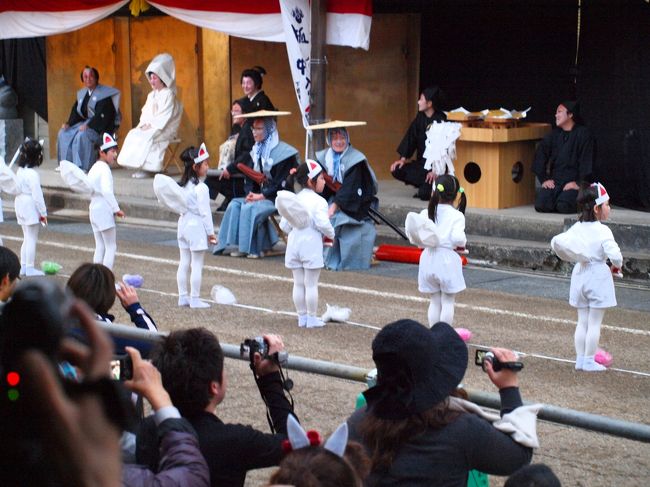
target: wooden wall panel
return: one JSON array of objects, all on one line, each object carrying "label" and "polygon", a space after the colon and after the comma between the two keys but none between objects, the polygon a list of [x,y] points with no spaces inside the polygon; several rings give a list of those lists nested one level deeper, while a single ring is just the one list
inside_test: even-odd
[{"label": "wooden wall panel", "polygon": [[[328,68],[327,83],[327,116],[332,119],[365,120],[369,125],[364,128],[352,128],[350,132],[353,145],[365,153],[379,178],[390,178],[389,165],[398,157],[395,150],[410,122],[416,113],[417,88],[415,84],[416,76],[410,70],[419,63],[419,31],[414,25],[419,26],[418,17],[411,15],[373,15],[370,51],[327,45]],[[232,98],[242,97],[239,77],[243,69],[256,65],[262,65],[268,73],[264,80],[264,89],[276,106],[294,112],[290,117],[285,117],[278,123],[282,139],[295,146],[304,154],[305,133],[301,124],[287,59],[286,49],[283,44],[257,42],[231,37],[231,70]]]},{"label": "wooden wall panel", "polygon": [[100,83],[121,88],[116,83],[115,71],[114,34],[113,19],[106,19],[82,29],[69,33],[46,37],[46,41],[48,100],[48,128],[50,140],[50,157],[56,158],[56,143],[58,131],[63,123],[67,121],[72,106],[76,97],[76,93],[83,85],[80,79],[80,73],[85,65],[96,67],[100,74]]},{"label": "wooden wall panel", "polygon": [[151,88],[144,72],[151,59],[160,53],[167,52],[174,57],[176,68],[177,97],[183,103],[183,113],[179,130],[179,135],[182,141],[180,146],[196,145],[203,137],[199,106],[200,98],[199,89],[198,28],[168,16],[148,18],[131,18],[130,23],[130,67],[133,125],[138,123],[141,109]]}]

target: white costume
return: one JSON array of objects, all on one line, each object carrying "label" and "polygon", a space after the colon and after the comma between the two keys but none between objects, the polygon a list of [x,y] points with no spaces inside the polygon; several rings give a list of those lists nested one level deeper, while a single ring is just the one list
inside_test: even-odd
[{"label": "white costume", "polygon": [[324,267],[322,236],[334,239],[334,230],[328,216],[328,205],[325,199],[310,189],[305,188],[296,195],[296,199],[303,205],[310,217],[310,224],[303,229],[293,228],[285,218],[281,218],[280,225],[281,229],[288,234],[288,239],[285,257],[285,266],[290,269],[300,268],[313,269]]},{"label": "white costume", "polygon": [[214,234],[214,229],[210,207],[209,190],[205,183],[201,182],[195,184],[190,180],[183,189],[188,210],[179,217],[177,235],[179,247],[193,251],[205,251],[208,247],[207,237]]},{"label": "white costume", "polygon": [[[152,172],[160,172],[162,169],[165,150],[169,144],[176,136],[181,119],[182,111],[182,104],[176,99],[175,70],[174,59],[168,54],[164,53],[156,56],[146,69],[145,73],[154,72],[167,86],[159,90],[153,90],[148,94],[146,102],[142,109],[140,120],[137,126],[128,132],[118,158],[118,163],[122,166]],[[142,127],[146,125],[151,125],[146,129]]]},{"label": "white costume", "polygon": [[20,167],[16,174],[16,180],[17,194],[15,198],[15,209],[17,221],[22,228],[24,237],[20,255],[21,269],[21,275],[42,275],[42,272],[34,269],[36,246],[39,230],[40,217],[46,217],[47,213],[42,190],[40,183],[40,177],[38,173],[35,169],[26,167]]},{"label": "white costume", "polygon": [[98,160],[91,168],[88,174],[88,179],[93,191],[89,208],[89,216],[95,239],[96,246],[93,263],[101,263],[112,270],[116,249],[115,213],[121,210],[120,209],[113,192],[113,179],[110,167],[106,162]]},{"label": "white costume", "polygon": [[[418,283],[419,291],[423,293],[435,293],[440,291],[450,294],[458,293],[466,288],[462,270],[462,264],[460,256],[454,249],[458,247],[464,247],[466,243],[465,226],[465,216],[449,204],[438,204],[436,212],[436,227],[439,243],[437,247],[428,247],[424,249],[419,262]],[[428,210],[424,209],[420,214],[428,218]]]},{"label": "white costume", "polygon": [[551,248],[562,257],[562,247],[566,246],[568,250],[574,249],[574,257],[577,262],[572,273],[569,304],[577,308],[591,307],[596,308],[604,308],[616,306],[615,292],[611,270],[605,262],[608,257],[614,266],[620,268],[622,264],[622,255],[610,229],[598,221],[591,222],[577,222],[565,232],[553,238],[551,242]]}]

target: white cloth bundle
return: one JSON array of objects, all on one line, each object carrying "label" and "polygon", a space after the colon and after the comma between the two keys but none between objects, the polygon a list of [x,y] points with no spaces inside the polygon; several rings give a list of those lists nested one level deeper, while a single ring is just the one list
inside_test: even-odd
[{"label": "white cloth bundle", "polygon": [[186,198],[182,188],[178,184],[178,183],[168,176],[161,174],[156,174],[154,178],[153,185],[154,192],[159,202],[161,203],[171,210],[182,215],[188,211],[188,208]]},{"label": "white cloth bundle", "polygon": [[340,307],[336,305],[330,305],[326,303],[326,312],[322,315],[321,320],[324,322],[334,321],[337,322],[344,322],[348,320],[351,314],[351,308]]},{"label": "white cloth bundle", "polygon": [[460,137],[462,124],[453,122],[443,122],[439,123],[432,123],[427,132],[426,144],[423,156],[425,160],[424,168],[428,170],[432,170],[438,175],[447,173],[454,175],[455,171],[453,161],[456,157],[456,149],[455,142]]},{"label": "white cloth bundle", "polygon": [[439,246],[439,236],[438,236],[435,223],[428,217],[419,213],[409,212],[407,215],[405,223],[405,232],[411,243],[421,248],[429,247],[433,248]]},{"label": "white cloth bundle", "polygon": [[275,202],[275,205],[279,213],[293,228],[300,229],[304,229],[310,225],[311,220],[308,212],[301,202],[296,198],[296,194],[285,190],[278,191]]},{"label": "white cloth bundle", "polygon": [[551,241],[551,248],[557,255],[561,259],[565,261],[574,263],[579,262],[589,262],[589,253],[584,241],[574,232],[567,231],[553,237]]},{"label": "white cloth bundle", "polygon": [[230,305],[235,304],[237,301],[233,293],[227,288],[221,285],[217,285],[212,286],[211,292],[211,296],[214,301],[219,304]]},{"label": "white cloth bundle", "polygon": [[94,192],[86,173],[74,164],[65,160],[59,162],[60,171],[60,175],[66,185],[75,192],[83,194],[90,195]]}]

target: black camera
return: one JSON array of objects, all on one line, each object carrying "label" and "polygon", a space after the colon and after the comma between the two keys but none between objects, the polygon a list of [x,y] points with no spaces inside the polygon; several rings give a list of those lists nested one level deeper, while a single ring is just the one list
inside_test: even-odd
[{"label": "black camera", "polygon": [[512,362],[501,362],[490,350],[477,349],[475,355],[475,365],[482,367],[485,372],[485,362],[491,362],[493,370],[497,372],[503,369],[508,369],[517,372],[523,369],[524,365],[523,363],[518,361]]},{"label": "black camera", "polygon": [[117,355],[113,361],[111,361],[111,368],[113,372],[113,377],[121,381],[133,380],[133,364],[130,355],[125,354],[123,355]]},{"label": "black camera", "polygon": [[281,365],[287,364],[288,355],[286,351],[277,352],[269,355],[269,346],[267,341],[261,336],[245,339],[240,345],[240,356],[243,358],[248,356],[250,363],[254,364],[254,354],[259,353],[263,359],[270,359]]}]

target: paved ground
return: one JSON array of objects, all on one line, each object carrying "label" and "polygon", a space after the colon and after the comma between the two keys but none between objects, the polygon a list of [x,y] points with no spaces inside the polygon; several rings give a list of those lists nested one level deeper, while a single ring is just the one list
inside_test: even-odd
[{"label": "paved ground", "polygon": [[[320,330],[298,329],[292,311],[290,275],[279,258],[255,260],[207,256],[202,293],[207,296],[212,285],[219,283],[231,289],[238,300],[239,306],[214,306],[207,310],[178,309],[175,278],[177,259],[173,229],[121,227],[118,231],[119,245],[115,274],[136,273],[143,275],[146,284],[139,292],[142,303],[154,316],[162,330],[204,325],[215,331],[223,342],[237,344],[244,338],[265,332],[281,333],[291,354],[371,368],[370,342],[379,328],[394,319],[409,317],[425,322],[427,302],[417,291],[414,266],[383,263],[366,273],[322,273],[319,302],[351,307],[350,323],[330,325]],[[524,399],[650,424],[650,367],[646,358],[650,345],[650,326],[646,291],[618,288],[619,298],[625,294],[625,303],[606,313],[600,344],[614,355],[614,369],[600,375],[574,372],[572,337],[575,315],[566,300],[568,282],[562,279],[468,269],[466,273],[469,288],[459,296],[455,324],[473,331],[472,345],[508,346],[524,353],[526,367],[520,378]],[[542,444],[533,461],[550,464],[566,486],[614,485],[619,486],[645,485],[650,468],[650,445],[542,422],[538,427]],[[290,373],[295,383],[296,410],[305,426],[329,432],[350,413],[361,384],[300,373]],[[93,242],[88,223],[54,221],[42,232],[37,251],[37,260],[54,260],[63,265],[61,281],[79,264],[92,258]],[[248,368],[244,362],[228,360],[229,392],[220,414],[225,421],[238,421],[266,428],[264,412]],[[464,383],[468,387],[490,391],[494,390],[484,374],[470,364]],[[9,222],[0,227],[5,244],[17,252],[22,238],[18,226]],[[250,474],[248,485],[261,485],[269,472]],[[126,313],[116,309],[118,321],[127,322]],[[490,484],[501,485],[502,480],[495,477]]]}]

